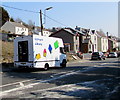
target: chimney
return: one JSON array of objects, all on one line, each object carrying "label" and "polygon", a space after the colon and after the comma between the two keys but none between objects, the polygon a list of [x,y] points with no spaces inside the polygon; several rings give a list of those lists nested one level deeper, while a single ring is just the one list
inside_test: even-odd
[{"label": "chimney", "polygon": [[23,22],[20,22],[21,25],[23,25]]},{"label": "chimney", "polygon": [[108,32],[106,33],[107,35],[108,38]]}]

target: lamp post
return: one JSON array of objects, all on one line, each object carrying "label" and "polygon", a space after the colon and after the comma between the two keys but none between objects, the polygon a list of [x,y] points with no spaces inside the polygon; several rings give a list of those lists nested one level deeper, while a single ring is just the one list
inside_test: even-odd
[{"label": "lamp post", "polygon": [[[40,18],[41,30],[41,36],[43,36],[43,29],[42,16],[42,10],[40,10]],[[50,8],[46,8],[44,11],[44,25],[45,23],[46,18],[45,20],[46,16],[45,18],[46,12],[46,10],[49,10],[53,8],[54,7],[49,7]]]}]

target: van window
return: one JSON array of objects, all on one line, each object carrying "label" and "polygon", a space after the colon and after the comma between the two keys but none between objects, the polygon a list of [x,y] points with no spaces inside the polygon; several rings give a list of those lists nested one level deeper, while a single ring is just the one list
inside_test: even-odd
[{"label": "van window", "polygon": [[27,62],[28,60],[28,41],[21,41],[19,42],[18,43],[18,58],[19,62]]},{"label": "van window", "polygon": [[63,47],[60,47],[60,53],[66,54],[65,53],[65,52]]}]

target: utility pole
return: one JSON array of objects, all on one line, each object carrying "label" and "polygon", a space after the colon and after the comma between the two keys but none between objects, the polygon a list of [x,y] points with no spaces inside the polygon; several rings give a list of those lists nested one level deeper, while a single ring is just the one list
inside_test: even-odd
[{"label": "utility pole", "polygon": [[42,11],[40,9],[40,18],[41,30],[41,36],[43,36],[43,29],[42,18]]},{"label": "utility pole", "polygon": [[[42,10],[40,10],[40,18],[41,30],[41,36],[43,36],[43,29],[42,16]],[[49,10],[53,8],[54,7],[48,7],[50,8],[46,8],[45,10]],[[44,12],[44,22],[45,20],[45,18],[46,14],[44,10]],[[43,23],[45,24],[45,22]]]}]

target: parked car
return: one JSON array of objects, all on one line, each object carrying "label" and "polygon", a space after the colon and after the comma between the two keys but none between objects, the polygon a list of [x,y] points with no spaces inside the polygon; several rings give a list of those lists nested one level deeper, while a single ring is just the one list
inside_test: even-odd
[{"label": "parked car", "polygon": [[91,60],[103,60],[101,59],[105,60],[105,58],[106,58],[102,52],[93,52],[91,58]]},{"label": "parked car", "polygon": [[103,52],[104,56],[107,58],[109,53],[107,52]]},{"label": "parked car", "polygon": [[120,51],[118,52],[117,53],[117,57],[120,57]]},{"label": "parked car", "polygon": [[117,58],[118,56],[116,52],[110,52],[108,56],[110,58]]}]

